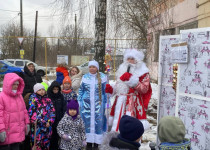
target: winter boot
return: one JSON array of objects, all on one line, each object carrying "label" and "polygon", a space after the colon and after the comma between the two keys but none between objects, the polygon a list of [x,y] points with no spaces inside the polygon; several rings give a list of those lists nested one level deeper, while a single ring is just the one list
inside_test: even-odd
[{"label": "winter boot", "polygon": [[91,143],[87,143],[86,150],[93,150],[92,144],[93,145],[92,143]]}]

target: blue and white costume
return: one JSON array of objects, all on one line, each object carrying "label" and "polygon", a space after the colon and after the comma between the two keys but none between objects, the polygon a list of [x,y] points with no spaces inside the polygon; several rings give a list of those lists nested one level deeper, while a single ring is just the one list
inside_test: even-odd
[{"label": "blue and white costume", "polygon": [[106,74],[100,73],[101,81],[101,99],[100,101],[98,84],[97,73],[95,74],[88,73],[83,76],[79,91],[78,101],[80,105],[80,114],[85,124],[85,130],[87,139],[86,142],[91,143],[101,144],[103,140],[103,135],[107,128],[107,121],[105,115],[105,110],[107,101],[107,97],[105,93],[105,89],[107,80]]}]

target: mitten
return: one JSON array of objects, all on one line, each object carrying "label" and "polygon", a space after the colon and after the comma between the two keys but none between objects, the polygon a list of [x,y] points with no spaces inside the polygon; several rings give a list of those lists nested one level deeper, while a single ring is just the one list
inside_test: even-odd
[{"label": "mitten", "polygon": [[31,125],[27,124],[26,129],[26,133],[24,134],[28,135],[30,130],[30,126]]},{"label": "mitten", "polygon": [[5,142],[6,138],[6,132],[4,131],[0,133],[0,142]]},{"label": "mitten", "polygon": [[122,81],[128,81],[132,75],[133,74],[127,72],[123,74],[120,78]]},{"label": "mitten", "polygon": [[82,143],[83,145],[84,148],[87,144],[85,139]]},{"label": "mitten", "polygon": [[71,136],[65,134],[60,137],[62,138],[66,141],[71,141],[72,137],[71,139]]},{"label": "mitten", "polygon": [[106,84],[105,92],[108,93],[112,94],[113,93],[113,89],[111,85],[110,84]]}]

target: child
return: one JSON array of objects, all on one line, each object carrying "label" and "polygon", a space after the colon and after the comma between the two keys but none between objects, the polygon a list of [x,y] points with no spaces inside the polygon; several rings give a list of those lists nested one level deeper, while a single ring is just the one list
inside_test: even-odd
[{"label": "child", "polygon": [[48,97],[50,98],[53,103],[55,109],[56,115],[55,121],[52,126],[53,133],[52,134],[50,144],[50,150],[57,150],[58,148],[59,135],[57,133],[57,129],[56,129],[59,122],[63,117],[66,111],[66,101],[64,99],[63,95],[61,93],[61,89],[60,85],[57,81],[53,81],[49,88],[48,89],[47,94],[48,92]]},{"label": "child", "polygon": [[[36,146],[37,150],[42,150],[49,149],[50,142],[50,138],[52,133],[52,124],[54,123],[55,117],[55,110],[51,101],[46,95],[45,89],[43,85],[40,83],[38,83],[34,85],[34,93],[30,96],[29,101],[29,108],[28,112],[30,117],[31,129],[31,133],[30,137],[31,139],[31,143],[32,147],[35,146]],[[37,122],[36,133],[36,145],[34,145],[34,137],[35,125]]]},{"label": "child", "polygon": [[5,150],[19,150],[19,144],[25,140],[25,135],[29,134],[30,127],[29,122],[29,118],[24,101],[22,95],[22,94],[24,87],[24,83],[23,79],[16,74],[14,73],[8,73],[4,76],[3,85],[3,90],[0,94],[0,147]]},{"label": "child", "polygon": [[77,101],[78,100],[70,100],[67,107],[67,112],[59,123],[57,127],[57,129],[58,133],[61,138],[60,149],[65,150],[81,150],[83,146],[87,145],[86,144],[85,137],[85,129],[84,124],[82,119],[78,113],[79,109],[79,105]]},{"label": "child", "polygon": [[139,142],[144,132],[144,128],[142,122],[137,119],[136,118],[125,115],[121,118],[119,125],[119,129],[120,133],[114,132],[109,132],[104,139],[103,143],[100,147],[101,150],[116,150],[121,149],[138,150],[140,146],[140,144]]},{"label": "child", "polygon": [[78,99],[80,106],[80,113],[83,120],[85,124],[86,135],[87,139],[87,149],[92,149],[93,146],[96,149],[98,149],[98,144],[101,144],[103,140],[103,135],[107,128],[106,125],[105,109],[107,105],[106,106],[107,101],[107,97],[105,93],[105,87],[107,79],[105,74],[101,73],[99,73],[99,66],[98,62],[94,61],[90,61],[88,65],[89,67],[89,73],[88,73],[83,76],[81,86],[80,86]]},{"label": "child", "polygon": [[168,149],[175,150],[190,150],[191,144],[190,140],[186,139],[185,138],[185,127],[182,121],[182,120],[177,117],[171,116],[166,116],[162,118],[161,118],[159,123],[158,126],[158,136],[161,142],[161,143],[159,146],[159,150],[164,150]]},{"label": "child", "polygon": [[64,78],[69,75],[68,70],[68,65],[67,67],[66,63],[60,63],[62,64],[58,64],[56,70],[56,81],[61,85]]},{"label": "child", "polygon": [[76,92],[72,90],[71,84],[72,84],[71,80],[69,76],[66,76],[63,81],[63,88],[62,93],[64,97],[64,99],[68,104],[68,100],[72,99],[77,100],[77,96]]}]

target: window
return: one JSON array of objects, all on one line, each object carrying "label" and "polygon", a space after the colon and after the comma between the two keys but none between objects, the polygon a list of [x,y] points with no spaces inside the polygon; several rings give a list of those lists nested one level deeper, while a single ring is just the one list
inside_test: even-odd
[{"label": "window", "polygon": [[9,62],[13,64],[14,64],[14,61],[7,61]]},{"label": "window", "polygon": [[179,27],[179,32],[180,34],[180,30],[184,30],[191,29],[198,28],[198,21],[194,21],[194,22],[189,23]]},{"label": "window", "polygon": [[23,61],[16,61],[15,64],[17,66],[24,66]]}]

